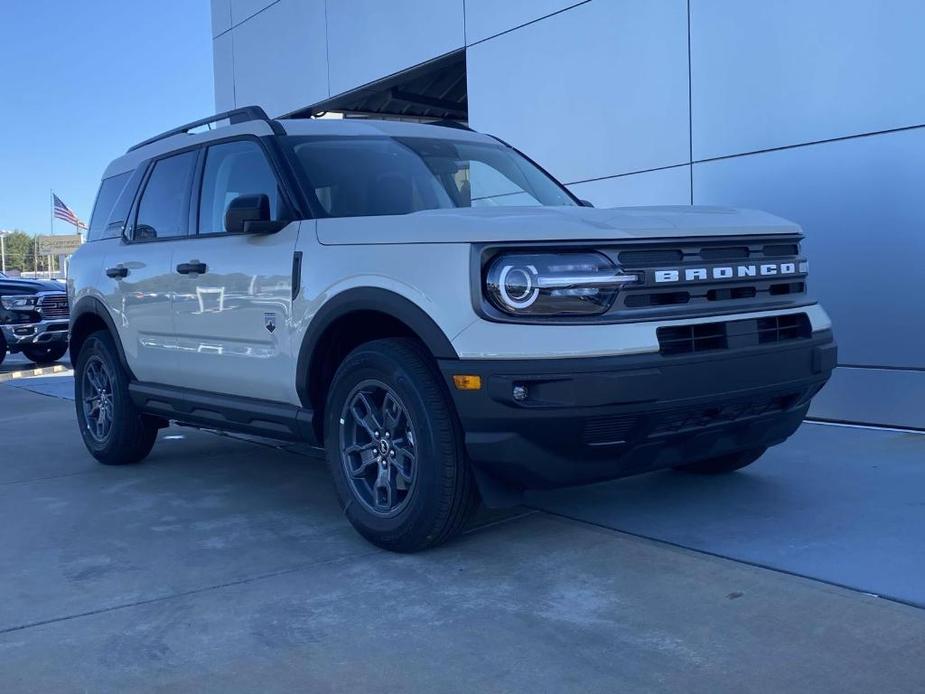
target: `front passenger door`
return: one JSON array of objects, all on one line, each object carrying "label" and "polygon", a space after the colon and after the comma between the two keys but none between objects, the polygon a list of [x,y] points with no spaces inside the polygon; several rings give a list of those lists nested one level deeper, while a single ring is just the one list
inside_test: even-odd
[{"label": "front passenger door", "polygon": [[129,366],[140,381],[171,383],[176,375],[174,325],[171,304],[175,275],[172,265],[172,254],[178,240],[186,238],[188,231],[190,189],[199,152],[192,150],[158,159],[154,162],[144,183],[140,199],[126,228],[126,237],[108,248],[104,259],[105,285],[101,288],[108,308],[117,328]]},{"label": "front passenger door", "polygon": [[297,221],[272,234],[227,233],[223,222],[229,203],[240,195],[267,195],[273,221],[290,218],[290,207],[275,170],[259,142],[254,137],[218,143],[207,147],[202,168],[198,210],[198,234],[177,248],[173,259],[180,273],[174,300],[174,317],[177,345],[177,381],[184,386],[201,390],[285,402],[295,401],[293,346],[290,342],[293,256],[300,226]]}]

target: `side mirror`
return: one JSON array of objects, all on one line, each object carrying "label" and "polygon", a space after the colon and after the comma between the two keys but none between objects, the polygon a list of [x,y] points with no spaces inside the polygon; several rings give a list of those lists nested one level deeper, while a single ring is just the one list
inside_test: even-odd
[{"label": "side mirror", "polygon": [[234,198],[227,207],[224,220],[225,231],[229,233],[248,233],[265,234],[274,233],[285,227],[288,222],[271,220],[269,197],[265,194],[246,194]]},{"label": "side mirror", "polygon": [[156,230],[151,226],[142,224],[135,227],[133,235],[133,240],[138,241],[146,241],[155,240],[157,236]]},{"label": "side mirror", "polygon": [[589,201],[584,199],[580,199],[579,202],[580,202],[582,206],[592,208],[594,207],[593,203]]}]

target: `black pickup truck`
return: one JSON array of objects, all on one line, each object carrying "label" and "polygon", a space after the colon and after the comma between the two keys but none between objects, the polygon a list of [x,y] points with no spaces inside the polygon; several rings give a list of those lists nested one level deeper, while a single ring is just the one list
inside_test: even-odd
[{"label": "black pickup truck", "polygon": [[21,352],[33,362],[46,363],[58,360],[66,353],[68,347],[69,313],[67,294],[63,284],[53,280],[34,280],[10,278],[0,273],[0,364],[5,358],[7,353]]}]

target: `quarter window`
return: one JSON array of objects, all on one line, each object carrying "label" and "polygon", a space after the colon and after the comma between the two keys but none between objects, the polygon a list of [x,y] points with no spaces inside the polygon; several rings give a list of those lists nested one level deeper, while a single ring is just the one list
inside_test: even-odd
[{"label": "quarter window", "polygon": [[159,160],[155,164],[141,198],[133,236],[134,240],[149,240],[185,236],[188,232],[188,199],[197,155],[197,151],[189,151]]},{"label": "quarter window", "polygon": [[281,197],[277,180],[260,146],[254,141],[245,140],[218,144],[208,148],[202,184],[199,214],[199,234],[219,233],[225,231],[224,216],[230,202],[238,196],[264,194],[268,196],[272,220],[281,219]]},{"label": "quarter window", "polygon": [[94,241],[119,235],[117,234],[107,234],[108,222],[115,203],[132,173],[127,172],[103,180],[100,187],[94,207],[88,232],[88,241]]}]

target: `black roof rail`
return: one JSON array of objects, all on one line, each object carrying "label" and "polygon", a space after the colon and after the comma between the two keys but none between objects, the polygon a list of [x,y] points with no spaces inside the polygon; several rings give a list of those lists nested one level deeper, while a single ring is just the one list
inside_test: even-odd
[{"label": "black roof rail", "polygon": [[184,134],[195,128],[225,120],[229,120],[230,124],[234,124],[258,120],[268,123],[276,135],[286,135],[285,131],[279,123],[268,116],[261,106],[247,106],[220,113],[177,127],[145,140],[131,147],[126,151],[130,152],[163,139],[179,134]]}]

